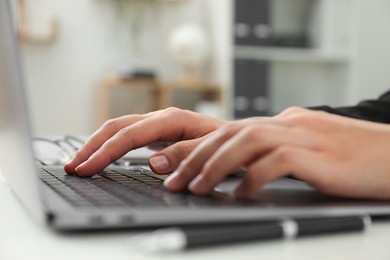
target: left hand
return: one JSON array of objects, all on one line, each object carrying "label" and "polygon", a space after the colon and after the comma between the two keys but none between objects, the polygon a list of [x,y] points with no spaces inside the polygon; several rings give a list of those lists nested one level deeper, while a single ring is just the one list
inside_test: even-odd
[{"label": "left hand", "polygon": [[292,175],[307,182],[320,191],[332,195],[360,198],[390,199],[390,126],[381,124],[352,119],[321,112],[312,111],[300,108],[291,108],[272,118],[255,118],[229,123],[217,130],[196,147],[165,182],[166,187],[172,191],[179,191],[188,187],[195,195],[206,195],[231,172],[240,167],[245,167],[247,172],[236,191],[237,196],[246,198],[251,197],[265,184],[283,176]]},{"label": "left hand", "polygon": [[121,117],[109,120],[96,131],[76,154],[74,158],[64,166],[65,170],[68,174],[76,174],[80,176],[91,176],[100,172],[110,164],[125,155],[128,151],[157,142],[172,142],[174,144],[157,153],[149,159],[152,170],[161,174],[171,173],[175,169],[182,159],[186,157],[193,149],[199,143],[211,133],[227,122],[226,121],[213,118],[193,112],[176,108],[168,108],[166,109],[140,115],[134,114]]}]

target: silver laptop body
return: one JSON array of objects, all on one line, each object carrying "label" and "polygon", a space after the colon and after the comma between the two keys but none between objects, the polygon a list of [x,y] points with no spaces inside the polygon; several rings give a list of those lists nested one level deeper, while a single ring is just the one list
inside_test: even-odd
[{"label": "silver laptop body", "polygon": [[40,170],[35,161],[30,141],[30,136],[26,102],[23,89],[23,80],[18,47],[11,8],[11,0],[0,0],[0,168],[5,179],[20,201],[35,219],[56,229],[65,230],[147,227],[186,224],[241,221],[250,220],[273,220],[290,216],[299,216],[304,217],[337,215],[366,214],[390,214],[390,202],[347,200],[328,197],[317,192],[304,183],[296,180],[285,179],[272,183],[259,193],[259,200],[250,203],[234,201],[229,194],[239,181],[239,177],[232,177],[217,187],[216,192],[209,198],[201,198],[211,202],[202,206],[195,203],[200,199],[187,194],[187,204],[178,206],[169,203],[178,195],[160,189],[160,197],[170,205],[154,207],[142,205],[119,207],[99,207],[77,208],[66,200],[40,179],[37,174]]}]

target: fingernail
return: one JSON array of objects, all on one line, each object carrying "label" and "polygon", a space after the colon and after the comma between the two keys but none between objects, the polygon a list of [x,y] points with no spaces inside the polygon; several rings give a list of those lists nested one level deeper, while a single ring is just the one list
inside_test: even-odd
[{"label": "fingernail", "polygon": [[209,190],[207,186],[203,175],[199,175],[190,183],[189,187],[190,191],[197,194],[207,194]]},{"label": "fingernail", "polygon": [[69,175],[73,175],[75,170],[72,168],[67,164],[65,166],[64,164],[64,169],[66,174]]},{"label": "fingernail", "polygon": [[170,176],[165,179],[164,184],[167,188],[173,188],[173,189],[177,187],[179,184],[180,186],[179,173],[177,172],[175,172],[170,175]]},{"label": "fingernail", "polygon": [[168,159],[167,160],[166,156],[160,155],[155,157],[150,158],[150,163],[153,168],[154,169],[160,172],[164,172],[170,169],[168,168],[170,167]]},{"label": "fingernail", "polygon": [[80,170],[83,170],[81,169],[83,164],[82,164],[80,165],[79,166],[75,168],[75,173],[80,176]]}]

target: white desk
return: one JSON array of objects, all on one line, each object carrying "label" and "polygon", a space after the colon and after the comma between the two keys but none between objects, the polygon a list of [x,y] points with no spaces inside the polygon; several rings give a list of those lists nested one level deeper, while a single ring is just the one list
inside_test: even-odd
[{"label": "white desk", "polygon": [[390,259],[390,223],[376,223],[364,233],[335,235],[301,239],[291,241],[283,240],[263,242],[256,242],[237,245],[233,245],[161,255],[141,252],[134,247],[129,241],[129,237],[135,233],[130,232],[118,233],[107,233],[76,235],[69,235],[59,234],[35,223],[17,200],[0,175],[0,260],[46,259],[65,260],[81,259],[86,260],[90,259],[97,260],[111,260],[130,259],[134,260],[153,259],[167,259],[171,260],[180,259],[222,259],[226,260],[231,259],[237,260],[248,259],[264,259],[268,260],[277,259],[297,259],[301,260],[310,259],[340,259],[344,260],[351,259],[365,259],[386,260]]}]

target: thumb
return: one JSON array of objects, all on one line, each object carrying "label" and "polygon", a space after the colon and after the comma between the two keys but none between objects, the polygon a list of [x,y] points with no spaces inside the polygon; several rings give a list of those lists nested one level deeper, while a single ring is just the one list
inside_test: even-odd
[{"label": "thumb", "polygon": [[183,160],[191,153],[196,146],[204,140],[205,136],[203,137],[189,140],[181,141],[171,145],[168,147],[154,154],[149,160],[149,165],[152,170],[156,173],[161,174],[166,174],[171,173],[176,170],[176,169],[181,162]]}]

